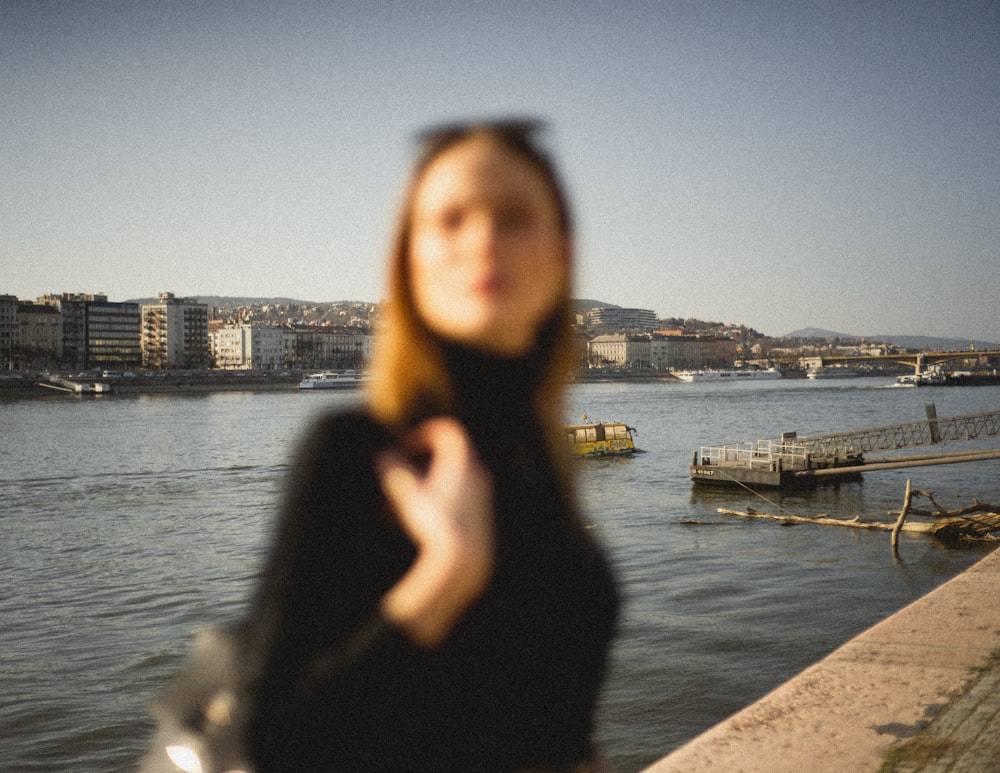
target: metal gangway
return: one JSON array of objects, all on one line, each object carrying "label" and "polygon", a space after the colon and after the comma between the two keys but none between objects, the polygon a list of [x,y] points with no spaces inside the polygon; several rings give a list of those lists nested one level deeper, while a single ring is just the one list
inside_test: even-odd
[{"label": "metal gangway", "polygon": [[938,418],[933,404],[926,404],[928,419],[828,434],[798,437],[795,433],[785,433],[778,439],[768,439],[701,448],[699,456],[701,465],[716,465],[768,469],[801,470],[810,468],[816,460],[861,460],[864,454],[876,450],[894,450],[942,443],[967,441],[982,437],[1000,436],[1000,410],[942,418]]},{"label": "metal gangway", "polygon": [[831,434],[794,438],[793,445],[804,447],[807,452],[818,456],[841,457],[865,453],[877,450],[892,450],[951,442],[960,442],[1000,435],[1000,410],[942,418],[937,417],[933,404],[927,404],[927,420],[901,423]]}]

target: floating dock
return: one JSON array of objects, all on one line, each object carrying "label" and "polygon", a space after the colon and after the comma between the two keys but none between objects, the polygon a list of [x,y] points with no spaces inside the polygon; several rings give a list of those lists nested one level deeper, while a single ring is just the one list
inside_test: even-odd
[{"label": "floating dock", "polygon": [[38,382],[39,386],[55,390],[78,395],[91,395],[108,394],[112,392],[112,388],[109,384],[102,382],[97,382],[83,383],[69,379],[60,377],[50,377],[48,381]]},{"label": "floating dock", "polygon": [[704,447],[694,453],[689,469],[691,479],[695,484],[773,488],[811,485],[821,481],[833,482],[859,479],[864,471],[955,463],[1000,458],[1000,451],[962,452],[866,459],[864,454],[878,450],[892,450],[950,442],[959,442],[1000,435],[1000,410],[938,419],[934,404],[927,404],[927,420],[882,426],[826,435],[799,437],[794,433],[784,433],[780,438]]}]

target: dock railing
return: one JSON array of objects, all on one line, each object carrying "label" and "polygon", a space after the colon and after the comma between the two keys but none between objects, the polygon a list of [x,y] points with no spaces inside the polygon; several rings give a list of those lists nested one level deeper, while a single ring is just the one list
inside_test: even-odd
[{"label": "dock railing", "polygon": [[781,469],[798,469],[806,466],[806,461],[810,453],[808,447],[797,443],[791,444],[785,441],[765,439],[752,442],[737,443],[718,446],[702,447],[699,454],[700,465],[734,466],[774,471]]}]

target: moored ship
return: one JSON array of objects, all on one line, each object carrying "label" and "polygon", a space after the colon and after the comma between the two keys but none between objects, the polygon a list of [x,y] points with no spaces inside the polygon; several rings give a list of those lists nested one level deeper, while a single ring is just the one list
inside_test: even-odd
[{"label": "moored ship", "polygon": [[336,372],[332,370],[305,376],[299,384],[299,389],[306,390],[333,389],[347,389],[360,387],[370,379],[366,376],[353,371]]},{"label": "moored ship", "polygon": [[672,374],[681,381],[685,382],[718,381],[738,381],[762,379],[772,379],[781,378],[781,371],[776,368],[754,370],[750,369],[716,370],[711,369],[705,370],[696,370],[676,371]]},{"label": "moored ship", "polygon": [[897,376],[896,381],[897,385],[904,386],[915,386],[942,385],[946,383],[949,374],[942,369],[939,365],[932,365],[921,372],[920,370],[912,374]]},{"label": "moored ship", "polygon": [[836,366],[811,369],[806,374],[806,378],[811,380],[826,379],[857,378],[862,375],[859,371],[849,368]]}]

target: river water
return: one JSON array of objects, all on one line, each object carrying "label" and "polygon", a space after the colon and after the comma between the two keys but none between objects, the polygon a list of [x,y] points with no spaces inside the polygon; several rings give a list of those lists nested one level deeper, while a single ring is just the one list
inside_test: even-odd
[{"label": "river water", "polygon": [[[947,506],[1000,499],[1000,461],[868,473],[863,482],[824,487],[809,493],[768,494],[769,503],[747,492],[693,489],[685,470],[693,450],[703,445],[776,437],[783,431],[813,434],[923,419],[929,401],[941,417],[1000,409],[1000,387],[898,389],[877,378],[837,381],[780,380],[732,384],[578,384],[571,390],[566,419],[623,420],[638,428],[637,445],[645,452],[629,458],[581,463],[580,484],[587,517],[616,567],[624,599],[621,627],[599,713],[598,743],[618,773],[636,771],[776,686],[848,639],[977,561],[981,551],[943,549],[926,538],[903,536],[898,562],[891,555],[888,534],[737,519],[717,514],[719,507],[843,515],[880,515],[900,506],[907,477]],[[5,771],[133,771],[152,730],[144,706],[183,659],[192,631],[239,615],[267,545],[270,525],[294,443],[317,412],[349,406],[358,396],[345,393],[239,392],[79,399],[61,396],[0,401],[0,755]],[[997,448],[999,438],[966,444],[976,449]]]}]

